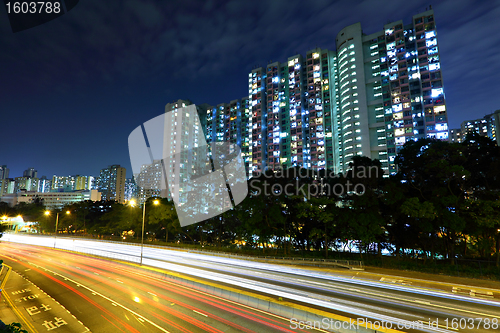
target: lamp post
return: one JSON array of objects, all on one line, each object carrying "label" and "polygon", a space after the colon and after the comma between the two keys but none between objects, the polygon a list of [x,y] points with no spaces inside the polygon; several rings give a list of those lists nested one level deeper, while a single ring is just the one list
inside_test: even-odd
[{"label": "lamp post", "polygon": [[[57,232],[58,228],[58,220],[59,212],[57,212],[56,215],[56,221],[55,230],[54,245],[54,249],[56,245]],[[46,210],[48,211],[45,211],[45,215],[50,215],[50,211]],[[66,214],[69,215],[70,213],[70,211],[66,211]]]},{"label": "lamp post", "polygon": [[[142,225],[141,247],[140,261],[140,265],[142,265],[143,257],[143,250],[144,238],[145,222],[146,202],[144,202],[143,205]],[[134,201],[136,200],[131,200],[130,202],[130,206],[135,207],[136,202]],[[158,205],[159,204],[159,200],[154,200],[153,203],[154,205]]]},{"label": "lamp post", "polygon": [[8,217],[5,215],[4,214],[1,218],[3,223],[6,223],[6,221]]}]

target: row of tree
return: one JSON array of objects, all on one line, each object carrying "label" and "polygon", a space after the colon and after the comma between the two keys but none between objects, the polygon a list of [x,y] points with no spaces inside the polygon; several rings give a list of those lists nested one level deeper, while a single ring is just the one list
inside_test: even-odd
[{"label": "row of tree", "polygon": [[[352,159],[349,172],[338,175],[324,170],[316,172],[298,168],[275,173],[269,171],[249,180],[249,194],[243,202],[221,215],[184,228],[180,227],[173,202],[161,198],[160,205],[153,205],[151,198],[146,203],[146,233],[148,239],[218,245],[235,245],[289,254],[296,251],[324,251],[326,257],[331,250],[347,251],[354,245],[361,253],[389,251],[394,255],[427,258],[496,258],[498,263],[500,256],[500,148],[490,139],[479,136],[470,136],[461,144],[426,139],[407,143],[397,156],[398,173],[390,178],[385,175],[378,160],[357,156]],[[59,232],[100,235],[139,236],[142,228],[142,209],[112,202],[81,202],[65,207],[72,214],[59,214]],[[40,221],[40,232],[54,232],[55,215],[45,216],[43,202],[32,204],[22,204],[10,210],[6,205],[0,206],[4,214],[21,214]]]}]

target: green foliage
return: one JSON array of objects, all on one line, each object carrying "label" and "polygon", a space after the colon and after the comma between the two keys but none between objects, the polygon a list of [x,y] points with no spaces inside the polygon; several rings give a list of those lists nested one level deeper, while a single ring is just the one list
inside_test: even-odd
[{"label": "green foliage", "polygon": [[176,235],[182,233],[182,229],[181,229],[173,201],[162,200],[162,203],[156,206],[149,206],[149,214],[148,223],[153,226],[157,226],[156,230],[158,235],[166,234],[163,238],[168,241],[170,235]]},{"label": "green foliage", "polygon": [[[365,257],[374,254],[380,258],[382,249],[389,249],[395,257],[407,259],[419,257],[425,262],[447,257],[449,265],[457,258],[500,259],[500,149],[492,140],[477,136],[470,136],[461,144],[425,139],[407,142],[397,155],[398,174],[385,178],[380,161],[360,156],[353,156],[346,174],[335,174],[330,170],[312,171],[296,167],[280,172],[269,171],[248,181],[249,194],[239,205],[220,215],[187,227],[180,227],[174,203],[162,198],[159,205],[154,205],[151,197],[146,203],[145,229],[147,241],[160,241],[193,244],[214,248],[224,247],[242,252],[254,250],[270,254],[313,256],[319,253],[324,257],[332,256],[333,248],[345,252],[355,243]],[[88,233],[110,236],[133,230],[136,240],[141,233],[143,208],[124,205],[113,202],[82,202],[63,208],[71,211],[71,215],[60,214],[59,229],[65,232]],[[55,215],[43,216],[43,206],[39,204],[21,205],[12,211],[0,204],[0,209],[9,214],[22,213],[38,216],[42,231],[54,232]]]},{"label": "green foliage", "polygon": [[24,330],[21,325],[20,323],[12,323],[8,325],[5,325],[5,327],[0,327],[0,333],[28,333],[28,331]]}]

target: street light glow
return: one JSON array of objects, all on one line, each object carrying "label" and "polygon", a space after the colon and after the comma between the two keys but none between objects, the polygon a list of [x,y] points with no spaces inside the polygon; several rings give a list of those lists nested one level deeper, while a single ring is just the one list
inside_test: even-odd
[{"label": "street light glow", "polygon": [[48,210],[43,213],[46,215],[50,215],[50,210],[49,212]]}]

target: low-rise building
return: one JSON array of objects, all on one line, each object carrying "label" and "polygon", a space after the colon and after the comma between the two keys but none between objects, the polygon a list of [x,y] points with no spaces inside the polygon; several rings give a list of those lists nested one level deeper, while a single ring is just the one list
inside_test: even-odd
[{"label": "low-rise building", "polygon": [[3,195],[0,200],[1,201],[6,202],[12,207],[22,202],[29,203],[33,203],[36,199],[43,200],[43,205],[48,209],[55,209],[78,202],[90,200],[93,201],[101,201],[101,193],[96,190],[77,190],[79,191],[63,192],[45,192],[23,191]]}]

